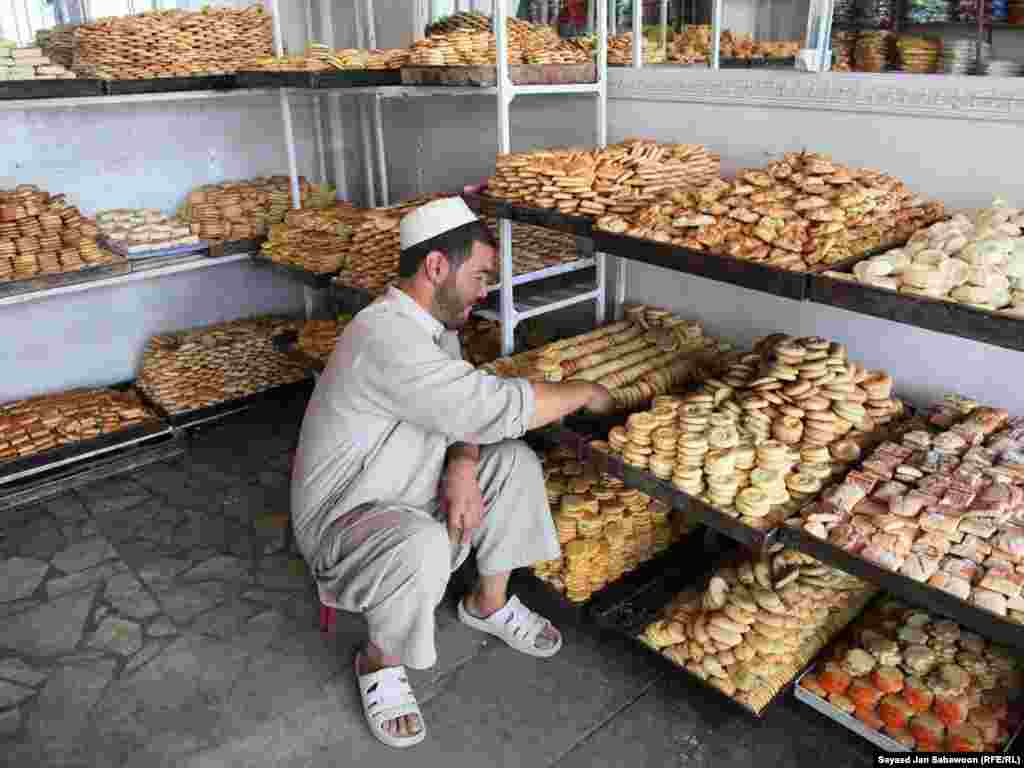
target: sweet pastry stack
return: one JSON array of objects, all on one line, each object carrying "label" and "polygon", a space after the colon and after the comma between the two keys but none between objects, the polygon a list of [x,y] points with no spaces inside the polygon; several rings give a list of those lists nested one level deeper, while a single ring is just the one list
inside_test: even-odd
[{"label": "sweet pastry stack", "polygon": [[854,53],[854,58],[857,71],[868,72],[882,72],[894,61],[895,43],[896,37],[894,33],[886,30],[878,30],[876,31],[861,31],[858,36]]},{"label": "sweet pastry stack", "polygon": [[862,610],[874,593],[874,587],[797,552],[784,551],[762,560],[744,559],[716,570],[704,590],[684,590],[663,609],[663,616],[646,627],[639,640],[757,714],[823,647]]},{"label": "sweet pastry stack", "polygon": [[300,332],[302,323],[284,318],[259,317],[234,321],[192,330],[154,336],[146,344],[137,383],[140,390],[155,403],[172,415],[251,395],[278,386],[299,382],[307,377],[305,369],[274,349],[270,339],[287,331]]},{"label": "sweet pastry stack", "polygon": [[[476,12],[463,12],[449,17],[428,28],[428,37],[414,43],[410,50],[408,64],[412,66],[494,66],[497,61],[497,40],[492,28],[492,18]],[[509,64],[582,64],[590,61],[590,56],[578,46],[562,39],[553,28],[513,18],[507,18]]]},{"label": "sweet pastry stack", "polygon": [[400,221],[407,213],[433,199],[433,196],[423,196],[391,207],[358,210],[352,224],[353,229],[344,268],[335,280],[339,284],[361,289],[380,294],[397,281],[400,253]]},{"label": "sweet pastry stack", "polygon": [[898,179],[874,170],[849,168],[833,161],[829,156],[815,153],[790,153],[761,170],[742,170],[732,182],[717,180],[697,189],[677,189],[661,196],[663,200],[628,216],[613,210],[597,220],[598,229],[756,262],[791,271],[813,271],[887,244],[905,241],[913,232],[944,217],[943,204],[917,198]]},{"label": "sweet pastry stack", "polygon": [[607,438],[610,451],[622,454],[625,463],[650,472],[751,527],[762,529],[775,527],[820,492],[829,479],[860,458],[863,449],[902,414],[903,404],[892,396],[892,378],[880,371],[868,371],[847,359],[845,347],[821,338],[794,338],[775,334],[759,341],[751,353],[734,357],[718,378],[708,378],[698,392],[675,398],[654,398],[652,411],[631,414],[625,426],[612,428]]},{"label": "sweet pastry stack", "polygon": [[165,77],[232,74],[253,59],[273,56],[272,20],[260,4],[243,9],[207,8],[197,12],[178,10],[153,11],[131,16],[109,17],[79,26],[74,32],[74,70],[80,74],[103,79],[144,79]]},{"label": "sweet pastry stack", "polygon": [[543,460],[548,498],[562,547],[562,557],[556,560],[539,562],[534,567],[535,576],[547,582],[573,602],[585,602],[596,592],[666,549],[690,531],[679,514],[635,489],[626,489],[620,480],[598,475],[591,467],[578,463],[570,449],[556,448],[547,452]]},{"label": "sweet pastry stack", "polygon": [[963,416],[976,403],[959,401],[944,404],[930,416],[931,424],[949,427],[944,431],[914,430],[906,433],[900,442],[885,442],[839,484],[827,490],[816,504],[810,505],[791,523],[875,564],[954,595],[1018,624],[1024,621],[1024,419],[1010,419],[1002,409],[975,407]]},{"label": "sweet pastry stack", "polygon": [[110,209],[97,212],[96,218],[97,225],[103,238],[123,252],[136,253],[179,247],[199,243],[199,238],[191,232],[189,224],[175,217],[168,217],[158,210],[152,209]]},{"label": "sweet pastry stack", "polygon": [[[178,217],[190,223],[192,233],[207,241],[234,241],[261,238],[267,234],[270,225],[281,222],[292,207],[290,184],[288,176],[258,177],[248,181],[230,182],[201,186],[190,192],[185,202],[178,210]],[[325,207],[332,201],[319,199],[314,206],[314,189],[304,177],[299,178],[303,207]]]},{"label": "sweet pastry stack", "polygon": [[634,307],[632,317],[577,336],[559,340],[520,354],[498,359],[481,367],[498,376],[524,378],[534,381],[559,381],[578,380],[595,381],[609,388],[619,410],[635,410],[659,395],[665,395],[698,374],[702,365],[720,356],[730,348],[726,343],[704,336],[699,324],[684,321],[667,311],[653,307]]},{"label": "sweet pastry stack", "polygon": [[495,175],[488,181],[486,193],[490,196],[535,207],[556,209],[565,214],[597,217],[611,214],[616,217],[637,212],[675,190],[699,187],[719,177],[721,159],[701,145],[663,144],[637,139],[628,139],[602,150],[561,149],[502,155],[497,158]]},{"label": "sweet pastry stack", "polygon": [[834,59],[832,67],[833,71],[853,71],[854,55],[858,33],[854,31],[838,29],[833,29],[831,36],[831,45]]},{"label": "sweet pastry stack", "polygon": [[16,189],[0,190],[0,282],[80,270],[86,267],[117,262],[125,259],[100,248],[96,241],[98,230],[94,221],[83,218],[77,208],[69,204],[64,195],[51,195],[34,185],[19,185]]},{"label": "sweet pastry stack", "polygon": [[625,321],[611,324],[586,334],[554,342],[537,351],[532,358],[533,373],[526,376],[551,382],[579,380],[597,382],[609,389],[618,409],[625,411],[635,410],[656,397],[673,391],[693,377],[702,361],[719,356],[728,347],[704,336],[699,324],[685,322],[667,311],[651,307],[644,307],[648,319],[640,323],[635,316]]},{"label": "sweet pastry stack", "polygon": [[52,28],[37,31],[35,40],[36,44],[53,63],[58,64],[69,70],[73,67],[74,45],[74,32],[78,25],[57,25]]},{"label": "sweet pastry stack", "polygon": [[[801,46],[799,41],[755,41],[751,35],[744,33],[736,33],[727,29],[722,31],[720,53],[722,59],[789,58],[796,56]],[[686,64],[703,63],[710,60],[712,48],[711,41],[712,34],[711,25],[686,25],[682,31],[676,34],[670,46],[669,61]]]},{"label": "sweet pastry stack", "polygon": [[905,35],[901,35],[896,42],[900,69],[905,72],[924,74],[938,72],[942,46],[941,40],[937,39]]},{"label": "sweet pastry stack", "polygon": [[353,233],[353,223],[359,220],[358,210],[344,202],[322,210],[308,209],[288,211],[284,223],[272,225],[267,241],[262,244],[261,252],[271,260],[319,274],[335,273],[344,268]]},{"label": "sweet pastry stack", "polygon": [[959,625],[886,597],[875,601],[800,681],[800,687],[908,749],[923,752],[1001,752],[1020,720],[1018,697],[1022,684],[1019,660],[1013,652],[965,630]]},{"label": "sweet pastry stack", "polygon": [[[609,37],[607,59],[609,65],[631,65],[633,61],[633,35],[631,31],[622,35]],[[651,44],[645,36],[641,41],[643,64],[657,64],[666,62],[666,54],[665,50],[656,45]]]},{"label": "sweet pastry stack", "polygon": [[334,349],[337,339],[351,320],[351,316],[343,315],[335,320],[307,320],[298,335],[297,345],[299,350],[307,356],[325,363]]},{"label": "sweet pastry stack", "polygon": [[69,71],[62,65],[51,60],[40,47],[19,47],[12,41],[0,39],[0,80],[75,79],[75,73]]},{"label": "sweet pastry stack", "polygon": [[32,455],[62,446],[116,432],[157,417],[141,401],[135,390],[81,389],[0,404],[0,462]]},{"label": "sweet pastry stack", "polygon": [[997,200],[990,208],[956,214],[950,221],[937,223],[914,234],[905,247],[872,257],[855,265],[852,273],[825,272],[831,278],[857,281],[881,288],[969,305],[982,309],[1024,317],[1024,211]]},{"label": "sweet pastry stack", "polygon": [[370,50],[349,48],[333,50],[324,44],[310,42],[304,56],[262,57],[246,63],[245,69],[259,71],[307,71],[356,70],[398,70],[409,61],[410,51],[406,49],[374,49]]}]

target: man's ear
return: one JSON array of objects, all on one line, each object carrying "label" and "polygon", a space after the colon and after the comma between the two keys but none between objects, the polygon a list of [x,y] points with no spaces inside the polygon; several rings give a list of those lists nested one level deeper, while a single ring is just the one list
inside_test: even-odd
[{"label": "man's ear", "polygon": [[429,252],[423,261],[423,267],[427,278],[432,284],[439,285],[447,278],[450,266],[447,257],[440,251],[434,250]]}]

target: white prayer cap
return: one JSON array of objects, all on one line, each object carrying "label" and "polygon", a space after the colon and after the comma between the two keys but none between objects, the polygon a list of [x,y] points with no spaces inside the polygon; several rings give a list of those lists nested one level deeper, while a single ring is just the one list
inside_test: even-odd
[{"label": "white prayer cap", "polygon": [[479,220],[461,197],[451,197],[430,202],[410,212],[400,222],[400,246],[403,251],[440,235]]}]

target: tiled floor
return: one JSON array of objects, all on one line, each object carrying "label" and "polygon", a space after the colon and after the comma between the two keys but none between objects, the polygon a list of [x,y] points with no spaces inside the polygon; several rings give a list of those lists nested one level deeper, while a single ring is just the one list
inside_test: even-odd
[{"label": "tiled floor", "polygon": [[867,746],[791,700],[780,705],[763,721],[754,721],[706,692],[673,678],[622,641],[566,627],[566,647],[553,661],[527,658],[460,625],[448,601],[439,610],[439,665],[412,677],[428,726],[428,740],[411,752],[392,751],[373,740],[364,724],[350,669],[351,652],[360,635],[359,619],[346,617],[337,636],[324,640],[317,627],[317,607],[302,565],[288,557],[265,515],[288,509],[288,450],[294,439],[302,409],[274,409],[208,431],[196,440],[191,463],[155,465],[126,478],[101,482],[40,505],[0,514],[0,765],[33,768],[48,766],[190,766],[338,766],[369,759],[373,765],[488,766],[748,766],[754,763],[781,765],[868,765],[872,755]]}]

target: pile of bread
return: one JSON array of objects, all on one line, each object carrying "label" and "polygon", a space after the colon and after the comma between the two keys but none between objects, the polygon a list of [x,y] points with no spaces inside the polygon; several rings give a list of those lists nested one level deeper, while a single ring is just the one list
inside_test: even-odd
[{"label": "pile of bread", "polygon": [[[738,33],[727,29],[722,32],[720,44],[720,58],[725,59],[741,59],[745,60],[761,58],[779,59],[796,57],[801,45],[799,41],[755,41],[750,33]],[[688,64],[709,62],[711,57],[712,43],[712,30],[710,25],[688,25],[680,32],[675,34],[671,42],[668,57],[671,62]]]},{"label": "pile of bread", "polygon": [[265,57],[259,58],[247,63],[244,69],[254,71],[310,71],[319,72],[337,70],[398,70],[409,61],[410,53],[409,49],[333,49],[323,43],[309,42],[303,56]]},{"label": "pile of bread", "polygon": [[908,431],[899,442],[884,442],[839,484],[827,490],[816,504],[808,506],[794,523],[809,533],[887,569],[942,590],[1019,624],[1024,620],[1024,418],[1010,419],[1005,410],[979,406],[973,401],[951,396],[931,412],[928,424],[933,428]]},{"label": "pile of bread", "polygon": [[292,210],[287,213],[283,223],[272,225],[267,241],[262,244],[261,252],[271,260],[318,274],[328,274],[337,272],[345,266],[353,233],[353,223],[359,220],[358,209],[346,203],[338,203],[329,208]]},{"label": "pile of bread", "polygon": [[919,229],[945,217],[944,205],[917,197],[899,180],[876,170],[847,168],[824,154],[788,152],[783,159],[769,163],[764,169],[740,171],[731,183],[718,179],[705,185],[679,186],[660,195],[660,201],[629,215],[612,210],[595,222],[599,229],[756,262],[792,271],[817,270],[886,245],[904,242]]}]

